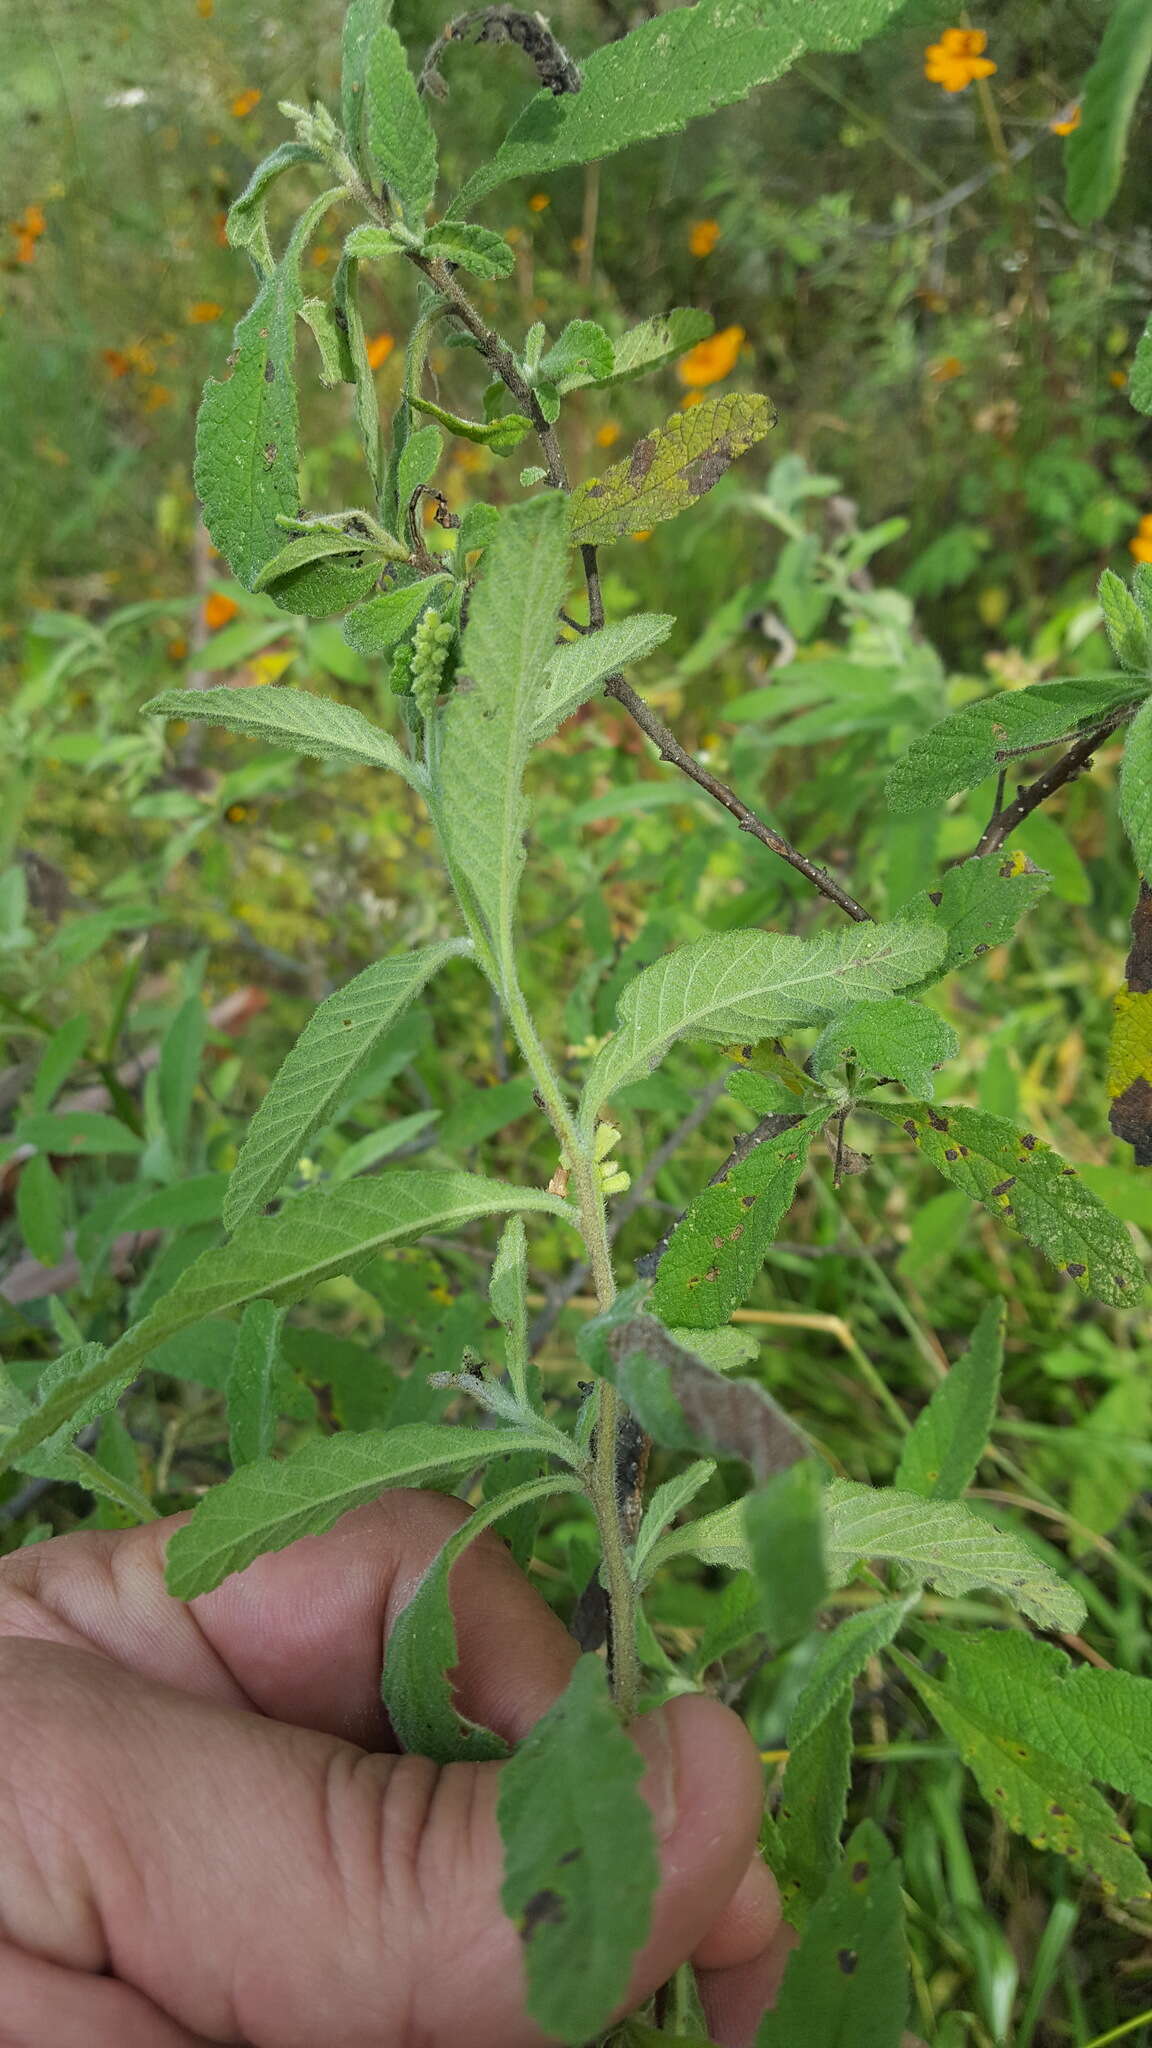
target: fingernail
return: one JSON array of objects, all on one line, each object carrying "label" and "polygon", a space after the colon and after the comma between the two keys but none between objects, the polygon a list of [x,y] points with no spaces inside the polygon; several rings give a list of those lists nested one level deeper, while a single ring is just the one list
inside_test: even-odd
[{"label": "fingernail", "polygon": [[662,1708],[635,1723],[632,1733],[648,1767],[640,1787],[650,1806],[659,1839],[663,1841],[674,1832],[678,1814],[678,1756],[677,1743],[669,1718]]}]

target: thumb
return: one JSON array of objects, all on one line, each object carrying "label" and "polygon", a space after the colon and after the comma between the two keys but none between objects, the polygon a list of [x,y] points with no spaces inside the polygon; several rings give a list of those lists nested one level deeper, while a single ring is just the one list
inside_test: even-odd
[{"label": "thumb", "polygon": [[[460,2048],[537,2048],[543,2036],[526,2015],[519,1936],[501,1911],[502,1851],[495,1819],[500,1765],[448,1765],[367,1753],[337,1738],[180,1693],[70,1646],[14,1639],[0,1642],[0,1806],[7,1844],[0,1860],[0,1924],[10,1942],[48,1964],[120,1980],[197,2038],[258,2048],[313,2048],[318,2039],[339,2039],[343,2048]],[[753,1849],[761,1801],[759,1760],[739,1721],[716,1702],[692,1696],[673,1701],[633,1731],[649,1767],[643,1783],[660,1839],[663,1874],[649,1939],[635,1967],[629,2003],[639,2002],[701,1943],[738,1887]]]}]

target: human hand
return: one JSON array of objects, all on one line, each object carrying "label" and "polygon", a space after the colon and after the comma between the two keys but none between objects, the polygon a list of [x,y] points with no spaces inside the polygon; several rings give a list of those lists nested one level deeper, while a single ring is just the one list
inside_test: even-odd
[{"label": "human hand", "polygon": [[[502,1854],[495,1816],[499,1764],[437,1766],[396,1752],[378,1691],[382,1640],[442,1542],[466,1514],[460,1504],[427,1492],[393,1492],[284,1552],[267,1556],[187,1606],[164,1591],[164,1547],[180,1516],[125,1532],[85,1532],[36,1545],[0,1560],[0,2048],[202,2048],[206,2042],[284,2048],[533,2048],[544,2038],[525,2014],[517,1934],[500,1909]],[[754,1854],[762,1794],[757,1754],[737,1718],[713,1699],[681,1697],[635,1725],[664,1864],[650,1938],[635,1965],[629,2005],[639,2003],[688,1956],[695,1961],[712,2033],[723,2048],[745,2048],[782,1971],[788,1945],[772,1880]],[[563,1690],[577,1652],[569,1636],[496,1540],[486,1534],[466,1551],[452,1574],[460,1658],[455,1678],[459,1708],[515,1743]]]}]

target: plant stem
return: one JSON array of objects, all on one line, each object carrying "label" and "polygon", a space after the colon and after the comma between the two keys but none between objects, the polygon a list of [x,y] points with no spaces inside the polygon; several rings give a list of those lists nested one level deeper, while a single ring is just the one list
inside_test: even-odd
[{"label": "plant stem", "polygon": [[1091,2042],[1086,2044],[1086,2048],[1109,2048],[1109,2045],[1135,2032],[1137,2028],[1152,2025],[1152,2010],[1147,2010],[1104,2034],[1096,2036]]}]

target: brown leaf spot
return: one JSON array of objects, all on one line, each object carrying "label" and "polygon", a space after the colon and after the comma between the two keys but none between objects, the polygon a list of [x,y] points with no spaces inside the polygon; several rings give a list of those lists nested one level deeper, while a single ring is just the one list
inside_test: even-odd
[{"label": "brown leaf spot", "polygon": [[733,454],[731,441],[728,436],[722,436],[713,446],[705,450],[686,465],[681,473],[684,482],[693,497],[700,497],[713,488],[730,466]]},{"label": "brown leaf spot", "polygon": [[1020,1142],[1023,1148],[1029,1152],[1033,1151],[1037,1146],[1038,1140],[1035,1134],[1030,1133],[1026,1133],[1021,1136]]},{"label": "brown leaf spot", "polygon": [[264,374],[264,381],[269,384],[275,381],[276,375],[276,368],[274,363],[270,358],[265,363]]},{"label": "brown leaf spot", "polygon": [[640,485],[647,476],[656,457],[657,447],[655,436],[648,436],[641,440],[633,450],[628,466],[628,481],[634,485]]},{"label": "brown leaf spot", "polygon": [[853,1975],[858,1965],[858,1955],[856,1951],[849,1949],[840,1949],[837,1953],[837,1965],[841,1972],[847,1976]]},{"label": "brown leaf spot", "polygon": [[1054,1817],[1063,1818],[1067,1817],[1066,1810],[1056,1802],[1051,1802],[1047,1811]]},{"label": "brown leaf spot", "polygon": [[870,1862],[866,1859],[862,1859],[853,1864],[850,1875],[852,1881],[855,1885],[864,1882],[870,1874]]},{"label": "brown leaf spot", "polygon": [[579,1860],[585,1851],[579,1845],[562,1854],[558,1860],[560,1867],[568,1866]]},{"label": "brown leaf spot", "polygon": [[944,1156],[947,1161],[952,1162],[956,1161],[959,1156],[958,1151],[954,1148],[945,1148]]},{"label": "brown leaf spot", "polygon": [[934,906],[938,907],[942,901],[942,891],[928,891],[928,899]]},{"label": "brown leaf spot", "polygon": [[939,1115],[934,1109],[929,1108],[927,1112],[928,1120],[932,1128],[939,1132],[947,1132],[949,1128],[947,1120]]},{"label": "brown leaf spot", "polygon": [[1013,1175],[1006,1178],[994,1186],[990,1191],[991,1197],[999,1198],[1005,1195],[1016,1183],[1017,1177]]},{"label": "brown leaf spot", "polygon": [[1078,1262],[1069,1262],[1065,1268],[1066,1273],[1075,1280],[1077,1280],[1085,1276],[1087,1270],[1085,1264]]},{"label": "brown leaf spot", "polygon": [[906,1133],[914,1138],[918,1137],[919,1133],[917,1124],[913,1119],[909,1118],[904,1121],[902,1126]]},{"label": "brown leaf spot", "polygon": [[530,1941],[540,1926],[563,1924],[566,1917],[566,1908],[561,1895],[554,1890],[543,1888],[534,1894],[527,1902],[520,1923],[521,1939],[526,1943]]},{"label": "brown leaf spot", "polygon": [[746,1209],[750,1209],[754,1205],[757,1198],[755,1194],[746,1194],[740,1198],[741,1206]]}]

